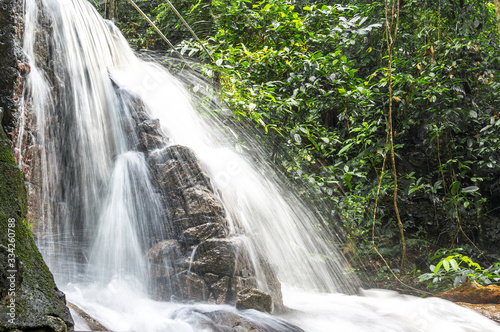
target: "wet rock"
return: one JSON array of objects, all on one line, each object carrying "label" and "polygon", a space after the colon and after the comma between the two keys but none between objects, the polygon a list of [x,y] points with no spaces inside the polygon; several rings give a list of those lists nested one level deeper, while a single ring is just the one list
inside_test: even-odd
[{"label": "wet rock", "polygon": [[192,317],[196,316],[198,323],[197,330],[210,330],[220,332],[304,332],[302,329],[276,318],[263,313],[249,312],[244,314],[221,310],[206,312],[194,309],[187,313],[185,309],[178,312],[178,314],[184,316],[188,315]]},{"label": "wet rock", "polygon": [[444,292],[433,296],[438,297],[454,302],[464,302],[474,304],[500,304],[500,286],[496,285],[482,286],[474,281],[466,281],[466,282],[452,289]]},{"label": "wet rock", "polygon": [[232,294],[237,294],[241,291],[248,288],[257,288],[257,281],[255,277],[244,277],[235,276],[232,280],[231,286]]},{"label": "wet rock", "polygon": [[178,260],[181,256],[182,258],[181,247],[177,240],[166,240],[158,243],[149,250],[147,254],[147,259],[153,264],[162,264],[166,260],[173,261]]},{"label": "wet rock", "polygon": [[230,277],[226,276],[211,285],[211,289],[214,295],[216,305],[217,304],[221,304],[226,303],[227,296],[228,296]]},{"label": "wet rock", "polygon": [[219,222],[210,222],[197,226],[188,228],[183,232],[184,240],[187,245],[194,245],[206,240],[210,238],[218,238],[226,236],[227,232],[224,226]]},{"label": "wet rock", "polygon": [[248,331],[257,332],[269,331],[260,327],[257,323],[247,319],[234,313],[222,311],[216,311],[204,314],[211,319],[210,326],[213,330],[228,332],[232,331],[239,332],[246,332]]},{"label": "wet rock", "polygon": [[222,275],[233,276],[236,264],[236,248],[234,242],[226,239],[210,239],[200,244],[197,249],[192,264],[192,269],[195,271],[205,273],[209,272]]},{"label": "wet rock", "polygon": [[163,198],[163,204],[165,208],[166,215],[169,220],[173,220],[185,218],[187,217],[187,213],[184,207],[184,200],[181,194],[175,192],[171,192],[168,196]]},{"label": "wet rock", "polygon": [[27,75],[31,72],[31,68],[29,64],[30,63],[26,63],[20,62],[19,61],[18,68],[22,76],[26,76]]},{"label": "wet rock", "polygon": [[188,300],[192,300],[197,302],[206,301],[209,293],[208,288],[203,278],[196,274],[187,271],[183,271],[174,277],[174,295],[181,299]]},{"label": "wet rock", "polygon": [[204,275],[204,279],[208,286],[210,287],[210,286],[220,280],[220,276],[212,273],[207,273],[205,274]]},{"label": "wet rock", "polygon": [[178,261],[182,260],[184,256],[182,253],[180,244],[175,240],[166,240],[158,243],[149,250],[146,256],[147,259],[150,264],[150,274],[152,278],[161,283],[165,283],[165,280],[160,281],[157,279],[162,278],[167,278],[171,277],[176,274],[176,269],[174,267]]},{"label": "wet rock", "polygon": [[163,137],[156,135],[144,132],[143,132],[139,134],[139,138],[140,144],[143,149],[148,151],[160,148],[164,146],[165,145]]},{"label": "wet rock", "polygon": [[486,317],[498,323],[500,323],[500,305],[498,304],[473,304],[461,302],[456,302],[457,305],[470,309],[477,312]]},{"label": "wet rock", "polygon": [[238,292],[236,300],[236,308],[241,310],[246,309],[253,309],[264,312],[271,313],[273,309],[273,303],[271,295],[269,294],[254,288],[248,288]]},{"label": "wet rock", "polygon": [[[4,262],[0,266],[0,331],[9,330],[35,330],[64,331],[72,329],[73,323],[69,310],[66,306],[64,294],[57,289],[53,276],[46,265],[33,240],[32,236],[25,223],[27,212],[27,197],[22,174],[16,165],[10,149],[11,145],[2,128],[0,128],[0,227],[5,232],[0,232],[0,262]],[[13,253],[16,257],[14,261],[9,261]],[[16,318],[12,319],[13,310]],[[12,237],[15,243],[15,249],[13,245]],[[9,238],[9,233],[13,234]]]},{"label": "wet rock", "polygon": [[85,322],[90,328],[93,331],[108,332],[109,330],[105,327],[98,321],[89,315],[84,311],[83,310],[72,303],[68,302],[68,307],[69,307],[77,313]]},{"label": "wet rock", "polygon": [[222,204],[219,199],[215,197],[213,193],[203,186],[198,185],[187,189],[182,192],[184,197],[187,213],[190,215],[196,215],[219,216],[224,216],[225,212]]},{"label": "wet rock", "polygon": [[272,296],[273,300],[273,307],[274,313],[285,313],[289,310],[284,306],[282,294],[281,289],[281,284],[274,271],[274,270],[265,257],[260,257],[259,259],[261,268],[263,273],[266,280],[266,289],[263,289],[266,291]]},{"label": "wet rock", "polygon": [[[169,264],[153,264],[151,273],[158,285],[158,295],[163,298],[168,298],[173,295],[180,299],[193,299],[192,293],[186,292],[184,279],[190,276],[193,287],[203,293],[202,298],[212,303],[235,303],[237,293],[247,288],[257,288],[256,272],[250,254],[240,238],[227,238],[229,232],[225,209],[221,201],[214,194],[210,181],[193,151],[186,147],[175,145],[151,152],[148,159],[154,176],[153,183],[160,193],[165,211],[164,233],[171,239],[178,239],[177,246],[179,254],[173,259],[168,260]],[[281,286],[272,269],[265,259],[257,258],[261,277],[265,278],[264,282],[267,286],[263,290],[271,295],[276,312],[285,312],[282,301]],[[154,132],[158,123],[143,120],[138,126],[142,132]],[[168,281],[167,276],[177,278],[177,281]],[[167,251],[162,251],[160,255],[169,255]],[[185,270],[190,270],[188,275]]]},{"label": "wet rock", "polygon": [[159,187],[163,192],[167,193],[173,191],[180,190],[199,185],[211,188],[209,178],[202,169],[200,163],[192,150],[186,147],[176,145],[165,148],[161,151],[150,155],[150,164],[154,171],[156,180]]},{"label": "wet rock", "polygon": [[146,120],[145,120],[138,125],[139,129],[147,133],[152,134],[158,134],[158,133],[160,129],[160,123],[159,119],[148,119]]},{"label": "wet rock", "polygon": [[184,163],[178,160],[170,160],[162,164],[158,164],[153,167],[159,187],[163,192],[168,192],[197,185],[203,185],[208,186],[208,177],[199,169],[199,165],[192,163]]}]

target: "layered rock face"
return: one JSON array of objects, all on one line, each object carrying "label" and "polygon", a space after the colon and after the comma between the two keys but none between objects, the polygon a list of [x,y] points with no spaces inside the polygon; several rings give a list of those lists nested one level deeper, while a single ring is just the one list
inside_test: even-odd
[{"label": "layered rock face", "polygon": [[[238,292],[247,288],[258,288],[255,268],[265,269],[265,289],[273,295],[274,310],[283,311],[280,285],[270,267],[265,264],[265,259],[259,256],[260,266],[254,266],[243,242],[236,234],[230,234],[226,212],[221,201],[215,194],[209,178],[192,150],[184,146],[172,145],[155,151],[149,154],[149,161],[153,175],[153,181],[162,196],[165,215],[161,240],[148,251],[148,259],[151,264],[151,274],[156,286],[153,292],[161,300],[177,299],[199,301],[221,304],[226,303],[235,303]],[[147,134],[156,138],[162,135],[150,133]],[[158,142],[157,138],[149,141]]]},{"label": "layered rock face", "polygon": [[[146,254],[151,267],[151,275],[153,283],[152,293],[158,300],[203,301],[220,304],[228,303],[235,304],[239,292],[246,289],[260,289],[270,294],[264,301],[273,300],[268,304],[261,304],[259,300],[254,301],[253,309],[280,312],[284,311],[281,292],[281,286],[270,266],[263,257],[256,257],[253,262],[246,246],[237,229],[231,232],[223,203],[214,191],[210,179],[193,151],[185,146],[169,145],[169,140],[161,131],[158,120],[150,119],[140,106],[140,102],[136,102],[136,111],[133,115],[133,126],[137,135],[137,149],[146,153],[152,172],[152,182],[161,196],[164,213],[162,234],[158,234],[155,245]],[[260,271],[260,286],[256,270]]]},{"label": "layered rock face", "polygon": [[52,275],[35,245],[33,238],[26,225],[27,207],[26,190],[22,173],[17,166],[11,150],[12,143],[11,139],[15,136],[15,126],[19,113],[19,101],[22,94],[23,76],[29,74],[29,67],[24,61],[19,45],[22,32],[22,1],[5,0],[0,3],[0,79],[0,120],[2,124],[0,131],[0,322],[0,331],[63,331],[72,330],[73,324],[63,293],[57,289]]}]

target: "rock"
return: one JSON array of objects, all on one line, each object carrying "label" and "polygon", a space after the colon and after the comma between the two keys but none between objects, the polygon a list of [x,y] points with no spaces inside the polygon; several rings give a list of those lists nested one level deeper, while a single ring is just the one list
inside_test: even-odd
[{"label": "rock", "polygon": [[177,311],[178,315],[183,317],[190,316],[207,317],[204,319],[198,319],[197,331],[206,330],[221,332],[304,332],[302,329],[276,318],[263,313],[257,313],[257,312],[245,314],[238,313],[222,310],[218,310],[207,312],[194,309],[187,309]]},{"label": "rock", "polygon": [[184,189],[198,185],[204,186],[210,189],[211,188],[209,179],[202,169],[198,160],[193,151],[186,147],[176,145],[167,147],[162,150],[150,155],[150,164],[154,172],[156,181],[159,189],[166,193]]},{"label": "rock", "polygon": [[150,264],[151,271],[150,272],[152,278],[167,278],[174,275],[176,272],[175,265],[183,259],[183,255],[182,253],[180,244],[175,240],[167,240],[156,244],[150,249],[146,255],[147,260]]},{"label": "rock", "polygon": [[238,292],[236,300],[236,308],[241,310],[246,309],[253,309],[264,312],[271,313],[273,308],[273,303],[271,295],[269,294],[254,288],[248,288]]},{"label": "rock", "polygon": [[143,149],[141,150],[145,150],[148,151],[160,148],[164,146],[165,145],[163,137],[156,135],[144,132],[143,132],[139,134],[139,138],[140,144]]},{"label": "rock", "polygon": [[105,332],[109,332],[110,331],[99,322],[93,318],[80,308],[72,303],[68,302],[68,307],[75,311],[85,322],[90,328],[93,331]]},{"label": "rock", "polygon": [[160,127],[160,123],[159,119],[148,119],[138,124],[139,129],[147,133],[156,135],[159,133]]},{"label": "rock", "polygon": [[27,75],[31,72],[31,68],[29,64],[30,63],[26,63],[20,62],[18,64],[18,68],[22,76],[26,76]]},{"label": "rock", "polygon": [[236,276],[232,278],[231,288],[232,294],[237,294],[241,291],[248,288],[257,288],[258,282],[257,284],[257,279],[254,277],[247,277],[243,278],[243,277]]},{"label": "rock", "polygon": [[232,241],[225,239],[210,239],[200,244],[197,249],[192,262],[192,269],[195,271],[205,273],[209,272],[212,273],[229,276],[233,276],[234,274],[236,263],[236,246]]},{"label": "rock", "polygon": [[152,263],[157,264],[161,264],[165,262],[165,260],[174,261],[180,258],[182,254],[181,251],[181,247],[177,240],[167,240],[158,243],[149,250],[147,254],[147,259]]},{"label": "rock", "polygon": [[226,236],[227,232],[224,226],[219,222],[210,222],[204,224],[186,229],[183,233],[184,240],[187,245],[194,245],[206,240],[210,238],[220,238]]},{"label": "rock", "polygon": [[259,257],[259,264],[266,280],[266,289],[263,290],[267,292],[273,297],[273,312],[282,314],[288,312],[288,309],[284,306],[283,301],[281,289],[281,284],[274,271],[274,270],[267,260],[267,259],[263,257]]},{"label": "rock", "polygon": [[[225,208],[219,198],[215,196],[208,177],[204,172],[194,152],[190,148],[174,145],[150,152],[148,161],[153,172],[153,185],[159,190],[165,211],[164,234],[169,234],[169,238],[178,240],[176,246],[178,250],[175,258],[166,259],[170,264],[153,264],[151,274],[158,285],[155,291],[161,298],[167,299],[172,295],[184,300],[193,297],[185,293],[182,278],[185,278],[185,270],[191,270],[189,275],[198,289],[204,292],[208,289],[208,293],[204,293],[203,298],[211,303],[234,303],[237,293],[247,288],[257,288],[256,272],[249,253],[243,242],[237,238],[226,238],[229,232]],[[261,257],[256,257],[260,272],[259,277],[265,278],[265,291],[271,295],[275,311],[281,313],[286,311],[282,303],[281,286],[270,265]],[[152,133],[158,128],[155,121],[148,122],[144,119],[137,125],[143,133]],[[180,278],[180,282],[166,280],[174,275]],[[160,250],[159,255],[171,255],[167,250]]]},{"label": "rock", "polygon": [[183,194],[187,213],[190,215],[222,216],[226,213],[222,204],[219,199],[215,197],[213,193],[203,186],[198,185],[187,189],[183,191]]},{"label": "rock", "polygon": [[474,281],[467,281],[462,284],[452,289],[444,292],[433,296],[438,297],[454,302],[463,302],[473,304],[500,304],[500,286],[495,285],[483,286]]},{"label": "rock", "polygon": [[215,299],[215,303],[218,304],[222,304],[226,303],[226,299],[228,294],[229,288],[230,277],[226,276],[211,285],[211,289],[213,292]]},{"label": "rock", "polygon": [[[0,233],[0,262],[4,262],[0,266],[0,331],[11,329],[61,331],[72,330],[73,322],[63,293],[58,290],[53,277],[40,254],[26,225],[27,203],[26,192],[22,174],[16,165],[10,149],[10,144],[4,132],[0,127],[0,229],[4,231]],[[12,320],[12,311],[15,311],[15,320]],[[14,254],[14,261],[9,261]]]},{"label": "rock", "polygon": [[459,305],[477,312],[490,319],[498,323],[500,323],[500,305],[498,304],[473,304],[461,302],[456,302],[455,304]]},{"label": "rock", "polygon": [[181,299],[188,300],[192,300],[197,302],[206,301],[209,293],[208,288],[204,280],[200,276],[195,273],[191,273],[187,271],[183,271],[174,277],[173,283],[175,287],[174,288],[174,295]]},{"label": "rock", "polygon": [[220,276],[212,273],[208,273],[204,274],[204,279],[207,284],[209,287],[213,284],[217,282],[220,278]]}]

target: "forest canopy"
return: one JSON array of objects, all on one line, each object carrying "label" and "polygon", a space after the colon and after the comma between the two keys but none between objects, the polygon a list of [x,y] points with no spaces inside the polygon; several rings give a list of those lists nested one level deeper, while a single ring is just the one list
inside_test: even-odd
[{"label": "forest canopy", "polygon": [[[500,41],[494,1],[481,0],[294,1],[204,0],[180,0],[171,2],[202,42],[197,42],[167,2],[158,0],[137,0],[136,4],[174,45],[177,52],[196,63],[199,72],[214,83],[224,104],[232,110],[234,118],[246,125],[255,127],[272,142],[279,142],[280,148],[273,151],[273,160],[293,179],[302,179],[333,206],[347,233],[341,246],[352,265],[368,282],[377,284],[393,278],[390,269],[416,288],[446,289],[464,280],[466,275],[485,284],[500,281],[500,254],[498,244],[500,240],[500,134]],[[104,15],[113,20],[137,50],[148,49],[176,57],[175,53],[127,0],[109,0],[105,2],[91,1]]]}]

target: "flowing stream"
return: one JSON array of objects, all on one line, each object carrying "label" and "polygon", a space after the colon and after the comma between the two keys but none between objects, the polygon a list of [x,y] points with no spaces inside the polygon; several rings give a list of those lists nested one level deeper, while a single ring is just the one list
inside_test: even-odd
[{"label": "flowing stream", "polygon": [[[251,154],[238,152],[222,131],[222,124],[205,108],[197,108],[186,88],[160,65],[138,59],[118,30],[110,23],[105,22],[88,2],[81,0],[26,0],[24,50],[32,68],[26,82],[23,122],[33,122],[34,147],[30,153],[37,156],[36,174],[39,196],[35,234],[39,247],[59,286],[71,301],[113,331],[211,331],[203,322],[202,313],[224,310],[258,322],[270,331],[286,331],[281,321],[287,321],[309,331],[500,331],[498,325],[475,313],[439,299],[421,299],[390,292],[370,290],[357,295],[357,280],[344,273],[345,263],[334,247],[331,236],[320,228],[324,221],[294,194],[285,190],[278,176],[262,162],[255,166],[264,156],[256,144],[249,144]],[[151,119],[159,119],[162,130],[172,144],[181,144],[194,150],[202,162],[227,212],[231,233],[244,229],[239,235],[254,262],[260,254],[268,258],[283,286],[284,304],[294,310],[278,318],[255,311],[238,311],[233,306],[196,303],[161,302],[151,298],[145,254],[155,236],[163,232],[161,202],[151,182],[150,171],[143,153],[135,149],[136,136],[132,116],[138,100]],[[76,330],[87,330],[85,323],[76,317]],[[18,144],[19,164],[28,157]],[[260,272],[256,269],[259,288],[265,289]]]}]

